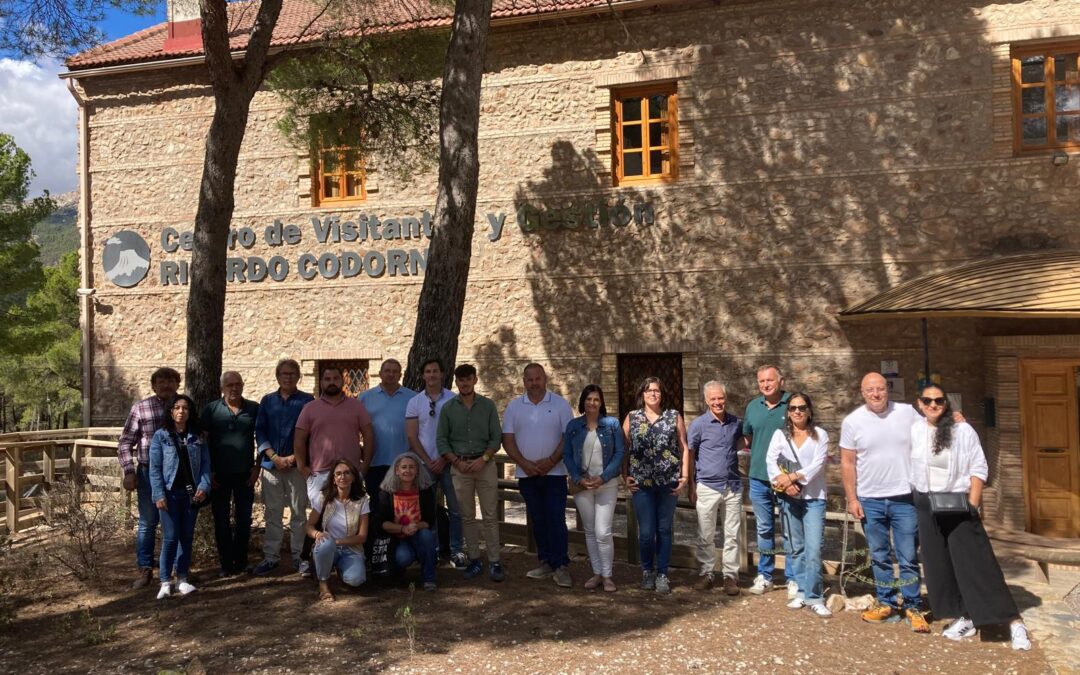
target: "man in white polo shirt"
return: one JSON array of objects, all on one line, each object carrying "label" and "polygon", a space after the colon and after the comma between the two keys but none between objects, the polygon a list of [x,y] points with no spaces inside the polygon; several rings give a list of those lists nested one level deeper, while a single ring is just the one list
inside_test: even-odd
[{"label": "man in white polo shirt", "polygon": [[432,358],[424,362],[421,367],[425,388],[408,402],[405,415],[406,433],[411,450],[426,461],[427,465],[445,498],[449,527],[449,542],[452,562],[456,569],[466,569],[469,559],[464,552],[464,541],[461,515],[449,467],[446,461],[439,453],[436,441],[436,433],[439,416],[445,403],[455,397],[453,392],[444,387],[444,369],[440,359]]},{"label": "man in white polo shirt", "polygon": [[547,391],[547,377],[542,365],[531,363],[525,367],[523,375],[525,394],[512,400],[504,413],[502,445],[517,466],[516,475],[537,546],[540,566],[528,572],[527,577],[534,579],[552,577],[560,587],[572,587],[572,580],[568,568],[568,533],[565,517],[567,494],[566,470],[562,460],[563,433],[573,414],[569,405],[562,397]]},{"label": "man in white polo shirt", "polygon": [[[917,518],[912,499],[909,477],[911,446],[911,428],[919,416],[912,406],[889,401],[886,379],[878,373],[868,373],[861,381],[861,392],[865,403],[843,420],[840,440],[843,482],[847,500],[847,512],[862,522],[872,561],[872,570],[876,588],[876,603],[862,614],[863,620],[873,623],[887,623],[901,620],[901,612],[916,633],[929,633],[929,626],[921,610],[920,575],[917,553]],[[899,581],[894,583],[892,547],[899,565]],[[902,606],[897,600],[897,583],[903,599]]]}]

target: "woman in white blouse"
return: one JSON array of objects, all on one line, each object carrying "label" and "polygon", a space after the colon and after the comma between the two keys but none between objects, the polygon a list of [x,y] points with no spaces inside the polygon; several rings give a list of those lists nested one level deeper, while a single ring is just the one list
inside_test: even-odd
[{"label": "woman in white blouse", "polygon": [[[1013,649],[1027,650],[1031,647],[1026,628],[1009,591],[978,513],[984,484],[987,478],[987,463],[976,432],[967,423],[955,422],[948,399],[939,387],[931,385],[923,389],[916,403],[924,418],[912,426],[911,482],[918,519],[921,554],[930,604],[935,616],[955,618],[942,635],[955,641],[973,636],[978,626],[1010,623]],[[929,492],[967,493],[968,512],[934,514],[930,504]]]},{"label": "woman in white blouse", "polygon": [[796,580],[799,592],[787,607],[797,609],[807,606],[819,617],[830,617],[833,613],[824,605],[821,559],[826,510],[826,484],[824,470],[828,446],[828,435],[823,428],[815,427],[812,400],[804,393],[795,393],[789,399],[785,427],[776,431],[771,440],[766,456],[767,470],[774,489],[781,494],[781,510],[789,540],[788,578]]}]

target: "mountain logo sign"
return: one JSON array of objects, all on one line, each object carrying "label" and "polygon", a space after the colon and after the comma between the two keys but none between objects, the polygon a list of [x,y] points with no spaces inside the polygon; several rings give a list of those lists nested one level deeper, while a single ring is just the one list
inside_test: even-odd
[{"label": "mountain logo sign", "polygon": [[115,285],[125,288],[135,287],[146,275],[150,266],[150,250],[148,244],[138,233],[131,230],[123,230],[116,233],[107,240],[102,253],[102,265],[106,278]]}]

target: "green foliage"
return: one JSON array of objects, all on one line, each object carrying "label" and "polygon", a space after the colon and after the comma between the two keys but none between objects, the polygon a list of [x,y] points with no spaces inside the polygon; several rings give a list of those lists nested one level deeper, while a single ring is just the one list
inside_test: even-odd
[{"label": "green foliage", "polygon": [[279,63],[268,77],[267,85],[287,102],[286,112],[279,125],[282,132],[299,148],[345,146],[359,148],[363,155],[393,158],[387,167],[406,177],[437,160],[437,138],[439,91],[438,81],[448,40],[447,32],[413,31],[405,34],[388,37],[354,37],[330,36],[325,46],[294,55]]},{"label": "green foliage", "polygon": [[[38,249],[31,236],[34,225],[50,214],[54,208],[54,204],[47,194],[27,201],[30,182],[34,176],[29,156],[17,146],[10,135],[0,133],[0,269],[3,273],[0,277],[0,317],[4,317],[14,306],[23,301],[29,291],[41,283],[42,273],[38,257]],[[4,343],[7,321],[0,321],[0,345]]]},{"label": "green foliage", "polygon": [[151,14],[159,5],[159,0],[0,0],[0,50],[24,57],[61,56],[88,48],[102,41],[105,35],[97,26],[103,21],[107,10],[119,10],[141,15]]},{"label": "green foliage", "polygon": [[37,223],[33,229],[33,237],[39,248],[39,259],[44,266],[55,265],[65,253],[77,250],[79,245],[79,235],[77,225],[77,203],[73,198],[65,202],[65,195],[61,195],[56,198],[57,206],[56,210],[44,219]]}]

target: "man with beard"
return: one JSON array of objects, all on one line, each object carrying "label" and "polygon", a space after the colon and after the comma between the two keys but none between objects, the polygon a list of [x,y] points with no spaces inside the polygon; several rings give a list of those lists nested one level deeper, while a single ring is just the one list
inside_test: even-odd
[{"label": "man with beard", "polygon": [[304,406],[296,423],[294,439],[294,450],[297,470],[306,478],[309,501],[313,501],[325,484],[334,461],[340,458],[349,459],[365,476],[375,451],[375,443],[372,420],[366,408],[359,400],[345,395],[343,391],[343,373],[339,367],[329,366],[323,369],[320,378],[320,397]]}]

